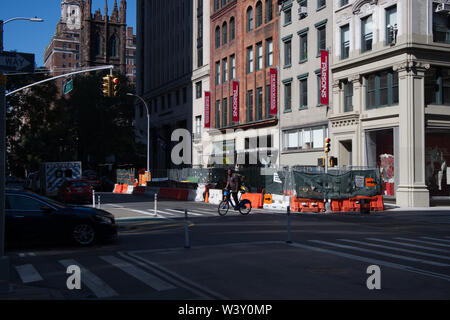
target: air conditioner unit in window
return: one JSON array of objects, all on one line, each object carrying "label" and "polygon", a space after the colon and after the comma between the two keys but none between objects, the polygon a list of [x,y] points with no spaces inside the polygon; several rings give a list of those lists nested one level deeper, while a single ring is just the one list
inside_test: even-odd
[{"label": "air conditioner unit in window", "polygon": [[298,10],[299,18],[300,19],[301,19],[307,16],[307,7],[303,6],[300,6]]},{"label": "air conditioner unit in window", "polygon": [[397,35],[398,29],[396,24],[394,25],[388,25],[387,28],[387,43],[391,45],[393,45],[396,43],[397,39]]},{"label": "air conditioner unit in window", "polygon": [[450,4],[442,3],[441,3],[437,5],[435,12],[438,13],[445,13],[449,14],[450,12]]}]

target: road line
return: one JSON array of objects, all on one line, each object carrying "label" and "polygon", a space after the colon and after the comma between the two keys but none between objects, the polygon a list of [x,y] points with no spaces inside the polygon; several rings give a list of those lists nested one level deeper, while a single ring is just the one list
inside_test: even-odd
[{"label": "road line", "polygon": [[450,249],[450,245],[438,243],[434,242],[418,240],[407,238],[399,237],[394,238],[397,239],[409,241],[421,243],[434,245],[438,246],[449,247]]},{"label": "road line", "polygon": [[428,271],[408,266],[390,262],[377,259],[369,258],[355,255],[327,249],[295,243],[287,244],[291,246],[311,250],[323,253],[333,254],[338,256],[371,264],[375,264],[380,266],[384,266],[405,271],[407,271],[427,276],[442,279],[450,282],[450,276],[443,274]]},{"label": "road line", "polygon": [[158,291],[162,291],[166,290],[175,289],[176,287],[151,274],[150,274],[139,268],[131,264],[126,261],[113,256],[101,256],[100,258],[123,271],[128,274],[144,283],[148,286]]},{"label": "road line", "polygon": [[87,286],[98,298],[105,298],[119,295],[118,293],[97,276],[86,269],[76,261],[72,259],[68,259],[64,260],[61,260],[58,262],[66,268],[71,265],[74,265],[79,267],[81,271],[81,282]]},{"label": "road line", "polygon": [[426,256],[442,259],[450,260],[450,256],[445,256],[434,254],[426,253],[415,250],[411,250],[400,248],[381,245],[364,242],[345,239],[339,239],[339,241],[341,241],[358,244],[375,247],[382,248],[399,251],[409,253]]},{"label": "road line", "polygon": [[409,257],[393,254],[388,253],[380,251],[367,249],[351,246],[346,245],[342,245],[330,242],[317,240],[309,240],[307,241],[322,244],[329,245],[345,249],[355,250],[363,252],[371,253],[379,255],[387,256],[388,257],[406,260],[410,261],[419,262],[426,264],[443,267],[446,267],[450,266],[450,265],[431,261],[420,259]]},{"label": "road line", "polygon": [[[174,209],[165,209],[165,210],[178,213],[180,214],[184,214],[184,210]],[[201,216],[204,214],[195,213],[188,210],[188,216],[191,215],[197,216]]]},{"label": "road line", "polygon": [[26,264],[19,266],[15,266],[15,268],[19,275],[23,283],[29,283],[33,282],[42,281],[43,279],[37,270],[30,264]]},{"label": "road line", "polygon": [[450,240],[438,239],[439,238],[427,237],[421,237],[421,238],[430,240],[434,240],[443,242],[450,243]]},{"label": "road line", "polygon": [[367,238],[365,239],[375,241],[393,244],[396,244],[404,246],[411,247],[428,250],[433,251],[441,252],[445,253],[449,253],[449,251],[447,250],[440,249],[428,247],[423,246],[419,245],[412,244],[401,242],[387,240],[375,238]]}]

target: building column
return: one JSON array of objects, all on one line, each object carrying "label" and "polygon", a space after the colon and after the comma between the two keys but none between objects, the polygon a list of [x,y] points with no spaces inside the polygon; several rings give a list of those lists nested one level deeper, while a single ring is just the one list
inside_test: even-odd
[{"label": "building column", "polygon": [[[353,113],[361,115],[362,111],[364,110],[363,105],[362,96],[363,98],[362,79],[361,75],[357,74],[352,74],[348,79],[349,83],[352,83],[353,87]],[[352,144],[352,165],[362,165],[364,162],[363,156],[364,152],[363,151],[364,149],[358,146],[362,146],[364,139],[362,138],[361,123],[360,117],[358,120],[355,135]]]},{"label": "building column", "polygon": [[408,61],[395,66],[393,70],[398,72],[399,80],[399,107],[400,111],[399,118],[399,153],[398,157],[399,161],[399,184],[396,191],[396,201],[397,205],[407,207],[429,207],[429,192],[425,183],[425,112],[424,82],[425,72],[430,66],[414,61]]}]

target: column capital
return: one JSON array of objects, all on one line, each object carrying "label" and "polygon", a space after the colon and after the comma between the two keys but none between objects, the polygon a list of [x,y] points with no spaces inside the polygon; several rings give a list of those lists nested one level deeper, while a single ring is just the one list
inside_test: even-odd
[{"label": "column capital", "polygon": [[348,77],[348,81],[353,83],[358,82],[356,83],[361,83],[361,75],[359,74],[353,74]]},{"label": "column capital", "polygon": [[395,65],[393,66],[393,70],[399,72],[405,71],[408,72],[412,71],[416,73],[416,72],[420,71],[424,72],[430,68],[430,64],[417,61],[409,60],[411,61],[406,61]]},{"label": "column capital", "polygon": [[339,80],[333,80],[332,87],[334,89],[340,89],[340,87],[341,81]]}]

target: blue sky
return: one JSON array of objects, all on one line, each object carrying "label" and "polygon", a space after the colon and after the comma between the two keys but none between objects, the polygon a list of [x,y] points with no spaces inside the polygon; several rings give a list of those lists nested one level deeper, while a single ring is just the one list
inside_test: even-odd
[{"label": "blue sky", "polygon": [[[0,19],[5,21],[11,18],[20,17],[36,17],[44,19],[44,22],[32,22],[19,20],[10,22],[4,25],[4,51],[15,51],[35,54],[35,60],[38,67],[43,66],[43,59],[44,51],[55,31],[56,25],[60,18],[61,5],[61,0],[0,0]],[[127,0],[127,25],[133,27],[136,33],[136,0]],[[92,0],[92,12],[99,9],[104,13],[105,0]],[[108,0],[109,15],[111,14],[115,0]],[[117,0],[119,6],[121,0]]]}]

